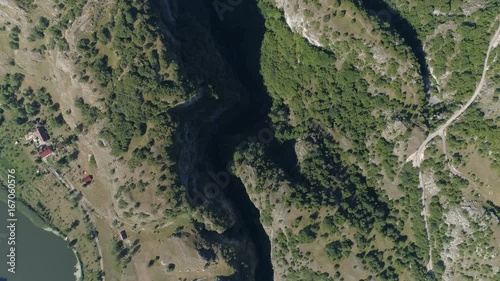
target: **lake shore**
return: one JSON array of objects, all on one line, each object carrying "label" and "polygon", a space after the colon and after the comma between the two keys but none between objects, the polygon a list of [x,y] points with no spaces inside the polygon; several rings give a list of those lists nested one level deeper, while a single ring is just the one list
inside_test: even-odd
[{"label": "lake shore", "polygon": [[[61,231],[51,224],[46,221],[42,216],[20,198],[16,198],[16,210],[28,219],[34,226],[61,238],[65,241],[67,241],[67,237]],[[71,248],[76,260],[74,275],[76,281],[83,281],[83,273],[82,262],[77,251],[75,249]],[[8,193],[6,189],[2,187],[0,190],[0,202],[8,203],[7,197]]]}]

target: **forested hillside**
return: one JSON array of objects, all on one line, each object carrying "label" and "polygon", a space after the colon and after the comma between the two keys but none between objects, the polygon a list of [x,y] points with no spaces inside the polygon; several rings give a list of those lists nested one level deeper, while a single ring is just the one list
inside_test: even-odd
[{"label": "forested hillside", "polygon": [[[480,80],[488,45],[498,26],[496,3],[454,5],[445,4],[446,11],[424,1],[418,3],[370,1],[262,1],[258,2],[266,21],[266,31],[262,46],[261,70],[266,88],[272,98],[271,118],[279,141],[293,144],[297,165],[294,169],[285,164],[273,147],[255,143],[241,149],[235,156],[234,170],[242,179],[253,201],[261,212],[261,219],[271,240],[275,280],[324,280],[442,280],[468,280],[474,278],[488,280],[498,275],[497,258],[498,246],[493,246],[498,230],[497,217],[487,209],[490,203],[480,197],[493,198],[482,190],[474,190],[475,181],[457,171],[449,161],[452,156],[438,140],[429,145],[422,168],[414,167],[407,161],[423,139],[471,97]],[[497,124],[478,109],[470,108],[449,132],[473,131],[479,151],[496,165],[494,133]],[[474,154],[464,138],[453,135],[448,144],[455,152],[458,146]],[[461,152],[456,152],[452,163],[464,163]],[[483,236],[474,225],[481,221],[486,231]],[[455,238],[456,228],[463,229],[464,237]],[[493,68],[497,59],[490,56],[490,63]],[[460,269],[458,259],[468,264]],[[453,43],[445,38],[460,40]]]},{"label": "forested hillside", "polygon": [[370,280],[500,280],[499,170],[500,66],[500,2],[492,0],[441,1],[371,0],[263,0],[252,1],[150,0],[46,0],[42,1],[0,0],[0,180],[6,183],[6,170],[18,170],[18,201],[64,237],[77,255],[80,280],[134,281],[181,280],[289,281]]},{"label": "forested hillside", "polygon": [[[214,116],[223,108],[230,108],[239,98],[241,86],[217,51],[210,29],[209,10],[191,10],[174,3],[142,1],[43,1],[35,3],[10,0],[0,4],[0,12],[7,17],[0,20],[0,58],[6,62],[0,68],[0,100],[1,166],[3,171],[14,168],[22,173],[18,183],[24,187],[18,194],[20,200],[44,219],[47,224],[69,239],[72,247],[78,254],[82,280],[164,280],[191,279],[206,276],[232,276],[237,279],[254,279],[256,262],[254,242],[239,220],[239,213],[224,196],[200,203],[192,195],[195,188],[202,190],[206,175],[197,176],[197,163],[205,161],[202,154],[211,135],[197,130],[204,129],[202,122]],[[50,138],[42,142],[37,130],[44,130]],[[224,234],[229,229],[237,230]]]}]

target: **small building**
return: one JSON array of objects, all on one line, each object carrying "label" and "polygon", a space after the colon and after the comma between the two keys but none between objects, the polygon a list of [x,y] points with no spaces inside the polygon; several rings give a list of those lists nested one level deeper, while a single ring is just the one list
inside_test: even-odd
[{"label": "small building", "polygon": [[46,143],[50,138],[48,132],[43,127],[37,126],[32,132],[28,133],[25,137],[26,142],[33,141],[34,141],[36,146],[42,146],[46,145]]},{"label": "small building", "polygon": [[43,159],[47,157],[53,153],[53,152],[50,148],[46,148],[44,149],[39,152],[39,156]]},{"label": "small building", "polygon": [[37,136],[40,145],[44,145],[50,138],[47,131],[42,127],[36,127],[35,130],[36,138]]},{"label": "small building", "polygon": [[90,185],[88,184],[92,183],[93,177],[90,175],[86,177],[82,180],[84,185],[85,186]]},{"label": "small building", "polygon": [[123,230],[120,232],[120,236],[121,240],[124,240],[128,238],[127,234],[125,230]]},{"label": "small building", "polygon": [[25,136],[25,140],[28,142],[35,139],[37,137],[35,133],[33,132],[31,132],[26,135]]}]

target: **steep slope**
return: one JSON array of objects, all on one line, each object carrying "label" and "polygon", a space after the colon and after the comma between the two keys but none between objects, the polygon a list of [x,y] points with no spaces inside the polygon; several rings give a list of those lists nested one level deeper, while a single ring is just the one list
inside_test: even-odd
[{"label": "steep slope", "polygon": [[[77,242],[73,247],[80,255],[84,280],[131,280],[176,280],[180,278],[226,277],[238,280],[253,280],[257,262],[255,243],[241,217],[240,212],[225,195],[201,203],[191,196],[195,187],[201,189],[210,178],[201,173],[211,168],[205,157],[206,146],[216,129],[217,116],[245,98],[240,94],[242,87],[231,71],[231,66],[219,54],[208,23],[211,9],[199,10],[173,1],[157,2],[154,7],[147,1],[64,1],[35,3],[7,1],[0,6],[3,17],[1,36],[9,39],[1,47],[1,59],[9,62],[1,67],[2,85],[2,168],[12,168],[27,171],[21,181],[27,186],[18,196],[64,235]],[[52,139],[45,145],[23,139],[37,125],[47,130]],[[49,147],[54,153],[42,162],[37,153]],[[93,180],[90,185],[80,183],[89,174]],[[128,238],[120,242],[121,231],[127,232]],[[23,145],[11,147],[17,141]]]},{"label": "steep slope", "polygon": [[[428,130],[441,122],[443,111],[455,108],[442,105],[433,106],[439,85],[430,86],[427,74],[433,75],[432,63],[427,64],[427,42],[422,35],[421,26],[411,27],[415,22],[404,17],[419,10],[397,4],[395,11],[382,1],[375,3],[340,1],[259,1],[268,28],[263,41],[261,66],[265,85],[272,98],[273,105],[270,114],[280,144],[265,145],[257,142],[241,147],[235,158],[234,170],[242,180],[252,200],[260,210],[261,219],[271,239],[275,280],[332,280],[338,278],[345,280],[425,280],[476,277],[486,281],[498,273],[495,238],[498,234],[497,216],[491,210],[490,196],[480,200],[476,192],[468,188],[469,179],[453,170],[445,146],[434,147],[435,143],[430,144],[420,172],[404,162],[419,146]],[[479,218],[484,218],[485,235],[472,240],[470,235],[450,242],[446,238],[462,220],[462,226],[471,236],[478,230],[468,226],[477,223]],[[474,254],[465,270],[459,269],[448,257],[457,257],[457,244]],[[399,35],[399,28],[412,28],[413,38]],[[497,25],[493,23],[483,29],[491,34]],[[484,133],[488,146],[493,142],[492,134]],[[467,79],[481,80],[481,75],[471,74]],[[495,13],[486,12],[486,18]],[[479,240],[481,245],[473,249]]]}]

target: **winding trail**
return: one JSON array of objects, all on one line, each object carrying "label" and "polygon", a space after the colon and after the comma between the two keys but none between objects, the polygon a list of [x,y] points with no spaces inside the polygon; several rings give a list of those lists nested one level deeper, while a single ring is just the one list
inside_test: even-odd
[{"label": "winding trail", "polygon": [[422,172],[419,172],[419,186],[422,190],[422,195],[421,199],[423,203],[423,209],[421,213],[424,219],[424,223],[426,231],[427,238],[427,242],[429,247],[429,261],[427,265],[427,270],[432,272],[433,268],[432,253],[432,247],[430,237],[430,230],[428,221],[429,211],[429,205],[426,196],[426,189],[424,183]]},{"label": "winding trail", "polygon": [[413,167],[420,167],[420,165],[424,159],[424,154],[427,144],[437,136],[440,135],[444,140],[444,133],[447,127],[455,121],[474,101],[480,93],[483,87],[486,80],[486,74],[489,68],[488,63],[489,57],[492,50],[496,47],[495,44],[498,39],[500,35],[500,25],[499,27],[491,39],[488,48],[485,60],[482,74],[481,79],[469,101],[453,114],[443,125],[439,126],[437,130],[429,135],[420,146],[415,153],[409,156],[406,162],[413,161]]},{"label": "winding trail", "polygon": [[[486,75],[489,68],[488,63],[491,51],[497,47],[497,41],[500,40],[500,25],[490,41],[484,62],[484,64],[481,79],[473,94],[466,104],[465,104],[458,110],[443,124],[434,132],[428,135],[427,137],[419,147],[416,152],[409,156],[406,162],[412,161],[415,168],[419,168],[424,158],[424,153],[428,143],[438,136],[440,136],[443,142],[443,151],[447,159],[446,142],[446,128],[450,125],[464,112],[468,109],[468,108],[475,100],[481,92],[486,80]],[[422,188],[422,203],[423,207],[422,214],[424,221],[426,230],[427,240],[429,248],[429,261],[427,265],[427,270],[431,272],[433,271],[432,253],[432,248],[430,230],[428,223],[428,218],[430,214],[429,207],[430,201],[426,194],[427,191],[425,187],[421,170],[419,173],[419,188]],[[448,165],[453,174],[461,176],[459,172],[449,162]]]}]

